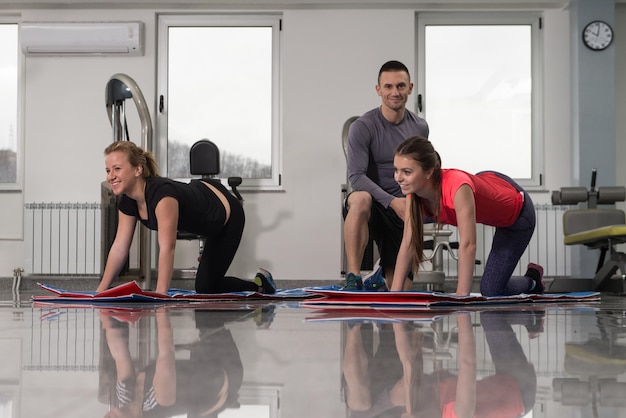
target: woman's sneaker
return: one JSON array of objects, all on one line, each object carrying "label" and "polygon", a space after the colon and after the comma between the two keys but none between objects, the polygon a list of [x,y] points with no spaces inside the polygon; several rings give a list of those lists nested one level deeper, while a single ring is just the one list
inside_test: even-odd
[{"label": "woman's sneaker", "polygon": [[342,290],[353,291],[361,290],[363,289],[363,285],[361,276],[358,276],[352,273],[348,273],[346,277],[345,284],[341,289]]},{"label": "woman's sneaker", "polygon": [[529,277],[534,280],[535,285],[532,290],[527,291],[528,294],[543,294],[545,290],[545,283],[543,279],[544,270],[542,266],[533,263],[529,263],[527,269],[525,276]]},{"label": "woman's sneaker", "polygon": [[259,288],[259,292],[265,294],[274,294],[276,291],[276,286],[273,280],[273,278],[270,272],[262,268],[259,268],[259,272],[256,275],[253,281]]}]

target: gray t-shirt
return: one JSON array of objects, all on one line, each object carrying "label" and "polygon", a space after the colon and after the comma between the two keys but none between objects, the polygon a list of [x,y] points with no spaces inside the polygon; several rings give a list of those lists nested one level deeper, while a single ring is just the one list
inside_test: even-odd
[{"label": "gray t-shirt", "polygon": [[404,196],[394,178],[393,158],[395,150],[405,139],[415,136],[428,138],[429,128],[426,121],[407,109],[403,119],[399,124],[394,124],[385,119],[380,107],[368,111],[350,125],[348,136],[348,156],[347,160],[348,172],[348,178],[354,191],[368,191],[373,198],[387,208],[394,197]]}]

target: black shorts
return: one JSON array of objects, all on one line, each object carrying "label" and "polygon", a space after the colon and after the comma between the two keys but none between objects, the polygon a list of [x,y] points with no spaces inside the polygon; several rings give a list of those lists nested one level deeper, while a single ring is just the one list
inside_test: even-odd
[{"label": "black shorts", "polygon": [[[384,270],[388,268],[395,268],[396,260],[402,240],[404,227],[404,223],[390,206],[386,208],[376,201],[373,201],[370,218],[369,227],[370,238],[376,242],[380,258],[380,265]],[[344,218],[347,213],[347,198],[344,204]]]}]

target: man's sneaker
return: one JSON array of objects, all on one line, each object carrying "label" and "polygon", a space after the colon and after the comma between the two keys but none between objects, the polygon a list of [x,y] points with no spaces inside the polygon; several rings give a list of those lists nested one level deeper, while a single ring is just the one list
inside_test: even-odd
[{"label": "man's sneaker", "polygon": [[259,292],[265,294],[274,294],[276,291],[276,286],[273,280],[273,278],[270,272],[262,268],[259,268],[259,272],[256,275],[253,281],[259,288]]},{"label": "man's sneaker", "polygon": [[363,283],[363,289],[367,291],[388,291],[388,289],[384,278],[383,273],[382,267],[379,266],[376,270],[369,274],[365,276]]},{"label": "man's sneaker", "polygon": [[341,289],[342,290],[354,291],[363,289],[363,285],[361,276],[358,276],[352,273],[348,273],[346,277],[345,284]]},{"label": "man's sneaker", "polygon": [[534,289],[527,291],[528,294],[543,294],[545,290],[545,283],[543,279],[544,270],[539,264],[529,263],[527,269],[525,276],[532,278],[535,283]]}]

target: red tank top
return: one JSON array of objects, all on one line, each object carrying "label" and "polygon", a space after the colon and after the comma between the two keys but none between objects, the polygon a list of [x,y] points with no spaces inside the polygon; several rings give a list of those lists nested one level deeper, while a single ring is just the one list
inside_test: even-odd
[{"label": "red tank top", "polygon": [[[517,219],[524,203],[523,193],[520,192],[508,182],[492,172],[486,172],[475,175],[456,169],[442,169],[442,178],[439,223],[457,226],[456,213],[454,207],[454,197],[459,188],[465,183],[473,190],[475,202],[476,218],[477,223],[497,227],[506,227],[512,225]],[[426,214],[433,217],[435,214]]]}]

